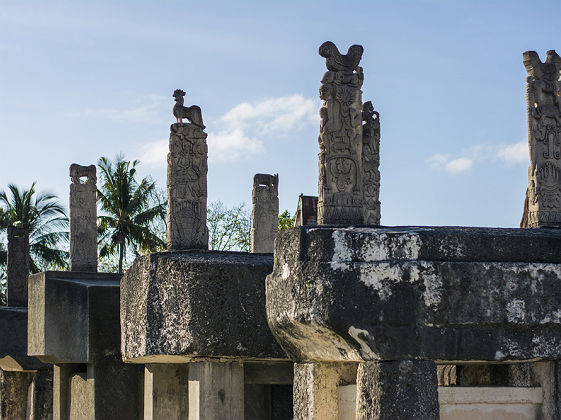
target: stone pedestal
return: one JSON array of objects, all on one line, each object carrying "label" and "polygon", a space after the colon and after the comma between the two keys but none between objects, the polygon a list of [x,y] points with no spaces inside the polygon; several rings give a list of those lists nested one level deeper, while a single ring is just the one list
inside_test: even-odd
[{"label": "stone pedestal", "polygon": [[167,179],[168,210],[167,215],[167,250],[198,249],[208,249],[208,229],[206,224],[207,210],[207,155],[208,151],[206,141],[207,135],[198,125],[182,123],[176,123],[171,125],[168,160]]},{"label": "stone pedestal", "polygon": [[[70,167],[70,175],[72,182],[70,186],[69,207],[70,231],[69,242],[70,240],[70,271],[78,271],[97,272],[97,201],[96,199],[97,187],[96,165],[84,166],[73,164]],[[83,177],[86,178],[83,184],[80,179]]]},{"label": "stone pedestal", "polygon": [[360,420],[439,420],[439,410],[437,386],[436,365],[431,361],[398,360],[400,361],[376,362],[367,362],[359,364],[357,379],[357,407],[356,418]]},{"label": "stone pedestal", "polygon": [[189,420],[211,420],[234,419],[244,419],[244,378],[243,365],[236,362],[198,362],[189,364]]},{"label": "stone pedestal", "polygon": [[144,383],[144,420],[172,419],[188,419],[189,385],[188,379],[189,364],[145,364]]},{"label": "stone pedestal", "polygon": [[278,214],[279,210],[278,189],[278,175],[255,174],[252,195],[252,203],[253,201],[252,214],[251,252],[258,253],[273,253],[274,241],[278,227]]},{"label": "stone pedestal", "polygon": [[28,284],[27,282],[30,270],[30,258],[29,229],[27,225],[14,226],[10,225],[7,230],[8,244],[7,271],[7,302],[8,306],[17,307],[27,307],[27,302]]},{"label": "stone pedestal", "polygon": [[339,411],[338,402],[338,387],[354,383],[356,382],[357,363],[296,363],[294,366],[294,383],[293,387],[294,403],[294,420],[311,420],[315,419],[330,420],[337,420]]}]

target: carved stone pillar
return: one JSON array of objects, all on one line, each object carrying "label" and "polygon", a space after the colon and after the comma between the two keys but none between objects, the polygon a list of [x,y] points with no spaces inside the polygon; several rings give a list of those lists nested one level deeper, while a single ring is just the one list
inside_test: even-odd
[{"label": "carved stone pillar", "polygon": [[546,60],[542,63],[536,51],[528,51],[523,54],[524,64],[529,75],[527,79],[528,131],[528,138],[530,153],[530,164],[528,174],[529,180],[523,219],[520,227],[561,227],[561,84],[559,80],[561,67],[561,58],[553,49],[547,52]]},{"label": "carved stone pillar", "polygon": [[207,214],[207,155],[208,151],[206,141],[207,135],[199,126],[189,123],[176,123],[171,125],[171,132],[169,146],[167,178],[168,208],[167,217],[167,250],[192,249],[208,249],[208,229],[206,224]]},{"label": "carved stone pillar", "polygon": [[[97,184],[96,169],[95,165],[85,166],[74,164],[70,165],[70,175],[71,179],[69,204],[70,222],[70,271],[76,271],[97,272],[97,213],[96,200]],[[83,177],[86,178],[83,184],[80,179]]]},{"label": "carved stone pillar", "polygon": [[320,150],[319,157],[318,224],[340,224],[344,225],[363,224],[362,145],[362,93],[360,89],[363,82],[362,68],[358,66],[363,52],[362,46],[354,45],[349,48],[347,55],[341,55],[334,43],[326,42],[320,46],[319,54],[325,58],[328,71],[324,74],[320,90],[320,97],[324,102],[320,111],[321,121],[319,141]]},{"label": "carved stone pillar", "polygon": [[30,270],[30,258],[29,229],[27,224],[15,226],[10,225],[7,230],[8,244],[7,267],[7,302],[8,306],[23,307],[27,307],[28,282],[28,278]]},{"label": "carved stone pillar", "polygon": [[371,101],[364,102],[362,116],[364,123],[362,127],[363,132],[362,155],[362,173],[364,193],[364,223],[370,225],[380,225],[380,203],[379,199],[380,183],[380,176],[379,167],[380,157],[379,153],[380,143],[380,128],[379,113],[374,111]]},{"label": "carved stone pillar", "polygon": [[279,210],[278,189],[278,174],[273,175],[263,174],[255,174],[254,179],[252,198],[253,205],[252,212],[251,251],[255,253],[273,253],[275,235],[278,229],[278,214]]}]

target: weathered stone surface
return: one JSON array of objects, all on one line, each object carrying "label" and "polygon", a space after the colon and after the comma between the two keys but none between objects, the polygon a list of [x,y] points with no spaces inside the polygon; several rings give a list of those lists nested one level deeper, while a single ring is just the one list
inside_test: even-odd
[{"label": "weathered stone surface", "polygon": [[155,253],[139,257],[125,274],[121,282],[121,349],[124,360],[138,363],[169,362],[185,362],[194,357],[222,357],[259,360],[278,359],[282,360],[286,357],[269,330],[265,314],[265,277],[272,271],[272,256],[237,252],[197,251]]},{"label": "weathered stone surface", "polygon": [[363,51],[362,46],[354,45],[349,48],[347,55],[341,55],[334,43],[328,41],[320,46],[319,54],[326,59],[327,71],[322,78],[319,97],[324,101],[320,113],[321,120],[319,140],[320,151],[319,155],[318,224],[363,224],[362,147],[362,109],[361,88],[363,81],[363,72],[359,65]]},{"label": "weathered stone surface", "polygon": [[17,372],[0,370],[0,420],[10,420],[25,419],[27,410],[27,401],[28,389],[33,379],[35,372]]},{"label": "weathered stone surface", "polygon": [[37,369],[43,365],[40,361],[32,357],[27,357],[27,308],[23,307],[0,307],[0,338],[0,369],[9,371],[30,370]]},{"label": "weathered stone surface", "polygon": [[561,282],[560,232],[552,230],[462,228],[311,228],[299,227],[279,233],[276,243],[274,272],[267,278],[267,314],[271,329],[291,358],[298,361],[341,361],[423,359],[447,361],[477,360],[494,361],[541,359],[559,359],[561,355]]},{"label": "weathered stone surface", "polygon": [[528,184],[523,219],[520,227],[561,227],[561,101],[559,97],[561,93],[561,83],[559,79],[561,68],[561,57],[553,50],[549,50],[543,64],[535,51],[528,51],[523,54],[524,64],[528,73],[527,86],[528,137],[530,155],[530,164],[528,172]]},{"label": "weathered stone surface", "polygon": [[167,178],[168,210],[167,215],[167,250],[194,249],[208,249],[208,229],[206,224],[207,208],[207,158],[208,150],[206,142],[207,134],[203,132],[201,127],[194,124],[175,123],[171,125],[171,131],[169,143]]},{"label": "weathered stone surface", "polygon": [[75,373],[70,380],[70,393],[71,397],[69,400],[69,410],[68,419],[91,419],[91,420],[95,419],[94,392],[94,387],[93,380],[88,378],[86,373]]},{"label": "weathered stone surface", "polygon": [[436,370],[436,365],[431,361],[398,360],[386,362],[368,362],[359,364],[357,376],[357,407],[356,420],[439,420],[439,411]]},{"label": "weathered stone surface", "polygon": [[362,118],[364,123],[362,127],[363,138],[362,147],[362,173],[364,200],[364,224],[371,225],[380,225],[381,212],[379,198],[380,186],[380,174],[379,170],[380,156],[379,152],[380,146],[380,124],[379,113],[374,110],[372,103],[369,101],[363,104],[362,113]]},{"label": "weathered stone surface", "polygon": [[[73,164],[70,167],[70,175],[71,179],[69,203],[70,235],[70,271],[82,271],[97,272],[97,203],[96,198],[97,188],[96,165],[84,166]],[[83,177],[87,178],[83,184],[79,179]]]},{"label": "weathered stone surface", "polygon": [[30,270],[30,259],[29,228],[27,224],[15,226],[13,225],[8,226],[7,231],[8,246],[7,267],[7,302],[8,306],[21,307],[27,306],[27,298],[28,288],[27,281]]},{"label": "weathered stone surface", "polygon": [[294,226],[300,226],[317,225],[317,215],[318,197],[314,196],[304,196],[302,193],[299,198],[297,209],[295,216]]},{"label": "weathered stone surface", "polygon": [[144,420],[172,419],[188,419],[188,398],[189,394],[188,383],[188,376],[189,364],[148,364],[145,366],[144,381]]},{"label": "weathered stone surface", "polygon": [[188,107],[184,107],[184,97],[186,93],[180,89],[175,89],[173,96],[176,102],[173,109],[173,114],[177,119],[177,123],[182,123],[182,119],[185,118],[191,123],[202,129],[205,129],[205,126],[203,122],[201,109],[199,106],[195,105]]},{"label": "weathered stone surface", "polygon": [[37,371],[28,390],[27,415],[27,420],[51,420],[53,417],[53,370],[52,366],[45,366]]},{"label": "weathered stone surface", "polygon": [[106,362],[111,360],[120,361],[119,294],[119,274],[75,272],[43,272],[29,276],[28,354],[49,363],[91,363],[99,361]]},{"label": "weathered stone surface", "polygon": [[338,387],[356,382],[357,368],[357,363],[306,363],[300,364],[298,363],[294,365],[294,383],[293,387],[294,403],[294,420],[311,420],[315,419],[330,420],[337,420],[339,409]]},{"label": "weathered stone surface", "polygon": [[278,174],[273,175],[265,174],[255,174],[252,193],[252,203],[253,201],[252,214],[251,247],[251,252],[258,253],[273,253],[274,241],[278,227],[279,200],[278,199]]}]

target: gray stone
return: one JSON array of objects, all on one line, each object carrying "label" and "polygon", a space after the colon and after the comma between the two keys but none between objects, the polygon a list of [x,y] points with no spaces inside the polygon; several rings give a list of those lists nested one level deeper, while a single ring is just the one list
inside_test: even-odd
[{"label": "gray stone", "polygon": [[319,141],[320,151],[319,155],[318,224],[363,224],[363,196],[362,173],[362,109],[361,88],[363,81],[362,68],[358,66],[363,52],[362,46],[354,45],[349,48],[347,55],[341,55],[336,46],[328,41],[320,46],[319,54],[326,59],[327,71],[322,78],[319,97],[324,101],[320,113],[321,120]]},{"label": "gray stone", "polygon": [[252,203],[253,201],[252,214],[251,247],[251,252],[258,253],[273,253],[274,241],[278,227],[279,200],[278,199],[278,174],[273,175],[265,174],[255,174],[252,193]]},{"label": "gray stone", "polygon": [[45,366],[37,371],[37,372],[34,376],[28,392],[27,419],[30,420],[51,420],[53,417],[53,370],[52,366]]},{"label": "gray stone", "polygon": [[144,420],[173,419],[188,419],[188,396],[189,392],[188,381],[188,373],[189,369],[188,364],[147,364],[145,367],[144,382]]},{"label": "gray stone", "polygon": [[156,253],[138,257],[123,277],[121,284],[121,351],[125,361],[137,363],[183,363],[197,357],[221,357],[248,360],[287,360],[268,328],[265,311],[265,277],[272,271],[272,256],[268,255],[237,252],[198,251]]},{"label": "gray stone", "polygon": [[120,274],[76,272],[43,272],[29,276],[28,344],[28,355],[34,356],[47,363],[92,363],[98,361],[106,362],[110,360],[120,361],[119,294],[119,284]]},{"label": "gray stone", "polygon": [[87,378],[87,373],[77,373],[73,374],[70,380],[70,387],[69,412],[68,419],[77,419],[92,420],[96,418],[95,414],[93,380]]},{"label": "gray stone", "polygon": [[211,420],[244,419],[244,380],[243,365],[236,362],[198,362],[189,364],[189,420]]},{"label": "gray stone", "polygon": [[357,420],[439,420],[439,411],[436,370],[436,365],[431,361],[398,360],[386,362],[368,362],[359,364],[357,376],[357,411],[356,416]]},{"label": "gray stone", "polygon": [[27,307],[0,307],[0,337],[3,337],[0,341],[0,369],[11,371],[28,370],[34,370],[44,365],[40,361],[32,357],[28,357],[27,352]]},{"label": "gray stone", "polygon": [[[69,203],[70,225],[70,271],[86,271],[97,272],[97,203],[96,198],[97,188],[96,165],[84,166],[73,164],[70,167],[70,175],[71,179]],[[80,179],[83,177],[87,178],[83,184]]]},{"label": "gray stone", "polygon": [[35,374],[33,371],[25,372],[6,371],[0,370],[0,420],[10,420],[25,419],[27,411],[27,401],[28,389],[32,381]]},{"label": "gray stone", "polygon": [[294,365],[294,383],[293,387],[294,403],[294,420],[311,420],[315,419],[330,420],[338,420],[338,386],[356,383],[357,367],[357,363],[298,363]]},{"label": "gray stone", "polygon": [[379,170],[380,156],[379,152],[380,144],[380,124],[379,113],[374,110],[372,103],[369,101],[363,104],[362,113],[362,118],[364,123],[362,127],[362,173],[364,200],[364,224],[371,225],[380,225],[380,221],[381,213],[379,197],[380,187],[380,174]]},{"label": "gray stone", "polygon": [[304,196],[302,193],[299,197],[297,210],[295,215],[295,219],[294,226],[300,226],[317,225],[317,215],[318,197],[314,196]]},{"label": "gray stone", "polygon": [[71,384],[73,376],[78,373],[82,375],[82,379],[86,378],[86,366],[81,364],[62,364],[53,366],[53,420],[69,420],[69,413],[71,390]]},{"label": "gray stone", "polygon": [[201,127],[194,124],[175,123],[171,127],[168,158],[167,179],[168,208],[167,217],[167,250],[192,249],[208,249],[208,229],[206,224],[207,210],[207,158],[208,150],[206,142],[207,134],[203,132]]},{"label": "gray stone", "polygon": [[561,285],[559,281],[561,274],[561,231],[551,230],[465,228],[312,228],[300,227],[278,233],[276,242],[274,271],[267,279],[267,313],[270,327],[280,343],[294,361],[344,361],[421,359],[457,362],[473,360],[493,362],[561,358]]},{"label": "gray stone", "polygon": [[535,51],[528,51],[523,54],[524,64],[528,73],[527,84],[528,136],[530,155],[530,164],[528,172],[528,184],[523,219],[520,227],[561,227],[561,197],[559,191],[561,187],[561,129],[561,82],[559,78],[561,67],[561,57],[553,50],[549,50],[543,64]]},{"label": "gray stone", "polygon": [[30,271],[30,259],[29,228],[27,224],[17,226],[11,225],[7,228],[8,249],[7,264],[7,302],[8,306],[21,307],[27,306],[27,296],[28,290],[27,281]]}]

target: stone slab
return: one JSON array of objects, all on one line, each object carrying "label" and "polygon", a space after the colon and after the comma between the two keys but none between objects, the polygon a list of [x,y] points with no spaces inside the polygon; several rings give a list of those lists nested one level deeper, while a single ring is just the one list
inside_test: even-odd
[{"label": "stone slab", "polygon": [[265,312],[265,278],[272,270],[272,255],[235,252],[201,251],[180,251],[156,253],[139,257],[125,274],[121,283],[121,341],[123,358],[128,362],[139,363],[183,363],[194,358],[227,358],[243,360],[286,360],[286,356],[275,340],[268,327]]},{"label": "stone slab", "polygon": [[1,306],[0,311],[0,369],[7,371],[35,370],[44,365],[35,358],[27,356],[27,320],[28,312],[26,307],[9,307]]},{"label": "stone slab", "polygon": [[276,242],[274,271],[267,279],[267,313],[271,329],[292,359],[298,361],[342,361],[420,359],[448,361],[487,361],[491,362],[561,358],[561,253],[561,231],[552,230],[500,229],[443,227],[353,228],[301,227],[280,232]]},{"label": "stone slab", "polygon": [[29,276],[28,355],[37,357],[46,363],[92,363],[98,361],[120,361],[119,294],[119,274],[108,273],[62,272],[49,271]]}]

